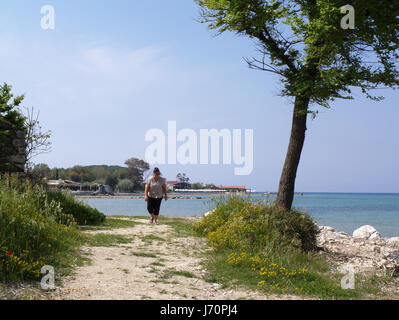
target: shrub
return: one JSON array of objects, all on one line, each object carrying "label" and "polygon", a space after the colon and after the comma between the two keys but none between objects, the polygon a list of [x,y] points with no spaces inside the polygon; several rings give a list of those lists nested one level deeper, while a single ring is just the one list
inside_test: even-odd
[{"label": "shrub", "polygon": [[355,295],[341,289],[338,281],[334,281],[324,274],[328,271],[327,263],[312,252],[316,247],[317,226],[307,214],[294,210],[288,212],[278,209],[272,204],[261,201],[256,202],[239,196],[230,196],[214,199],[216,205],[212,213],[204,217],[194,225],[194,229],[199,235],[204,236],[215,249],[213,253],[208,266],[217,277],[232,279],[236,274],[238,278],[251,282],[256,281],[258,287],[270,291],[297,294],[302,293],[307,295],[348,297]]},{"label": "shrub", "polygon": [[315,249],[316,245],[316,238],[318,231],[318,227],[307,214],[294,210],[287,212],[277,208],[268,203],[262,202],[254,202],[249,199],[234,196],[215,198],[216,205],[214,211],[205,217],[195,225],[195,229],[199,234],[204,235],[213,246],[219,248],[227,248],[245,250],[277,252],[295,250],[299,249],[305,252]]},{"label": "shrub", "polygon": [[63,213],[58,203],[47,198],[45,191],[38,186],[33,186],[27,181],[21,183],[14,179],[11,188],[7,187],[9,181],[0,177],[0,279],[16,281],[26,279],[37,279],[40,275],[41,267],[45,265],[57,266],[62,256],[71,254],[76,245],[81,239],[79,233],[76,229],[74,220],[71,216]]},{"label": "shrub", "polygon": [[105,221],[105,215],[96,209],[91,207],[86,204],[76,200],[73,196],[63,191],[59,190],[48,190],[47,193],[47,197],[49,201],[53,200],[59,204],[63,212],[64,213],[72,216],[79,225],[94,225],[99,224]]}]

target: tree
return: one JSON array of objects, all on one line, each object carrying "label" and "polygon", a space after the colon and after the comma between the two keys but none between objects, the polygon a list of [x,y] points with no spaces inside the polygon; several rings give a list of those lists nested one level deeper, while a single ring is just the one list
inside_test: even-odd
[{"label": "tree", "polygon": [[118,176],[118,179],[127,179],[129,175],[128,169],[124,168],[123,169],[119,169],[114,173],[117,178]]},{"label": "tree", "polygon": [[142,187],[143,185],[143,181],[144,173],[149,170],[150,166],[147,162],[144,161],[137,158],[131,158],[127,160],[126,159],[125,163],[128,167],[128,177],[134,185],[134,189],[137,189]]},{"label": "tree", "polygon": [[75,182],[89,182],[94,180],[95,178],[85,167],[81,166],[73,166],[75,167],[71,168],[68,175],[70,180],[74,181]]},{"label": "tree", "polygon": [[97,166],[99,167],[95,167],[91,168],[91,172],[94,176],[96,180],[103,179],[105,179],[109,173],[105,167],[103,166]]},{"label": "tree", "polygon": [[118,184],[118,179],[115,175],[111,174],[108,174],[105,180],[105,184],[109,186],[113,190],[115,190],[115,188]]},{"label": "tree", "polygon": [[51,175],[51,170],[47,164],[46,164],[40,163],[42,164],[36,164],[33,169],[32,172],[33,175],[41,178],[45,178],[49,179]]},{"label": "tree", "polygon": [[0,87],[0,118],[8,122],[15,127],[16,130],[25,130],[25,126],[24,126],[26,118],[19,109],[19,107],[24,98],[24,95],[21,95],[14,98],[14,96],[11,92],[12,87],[5,83]]},{"label": "tree", "polygon": [[120,192],[129,193],[134,191],[134,184],[131,180],[127,179],[123,179],[119,181],[118,185]]},{"label": "tree", "polygon": [[193,189],[203,189],[204,187],[204,185],[202,183],[198,182],[194,183],[191,185],[192,190]]},{"label": "tree", "polygon": [[47,131],[43,132],[39,120],[38,122],[40,112],[35,113],[33,106],[32,108],[26,108],[27,114],[25,123],[26,131],[26,137],[25,139],[26,143],[26,147],[25,154],[26,162],[29,163],[31,159],[41,154],[51,152],[51,144],[50,140],[51,135],[51,131]]},{"label": "tree", "polygon": [[290,140],[279,184],[277,199],[277,206],[287,210],[291,209],[294,194],[295,180],[304,142],[308,115],[316,116],[317,112],[312,106],[329,107],[330,103],[336,99],[353,99],[351,90],[355,87],[359,87],[366,97],[378,101],[383,97],[373,96],[371,90],[383,87],[394,88],[399,87],[399,79],[396,61],[398,57],[399,39],[399,2],[394,0],[355,0],[351,2],[355,9],[354,16],[355,26],[354,30],[341,28],[341,22],[344,17],[340,8],[346,4],[344,0],[234,0],[195,0],[201,8],[201,21],[220,33],[231,31],[254,40],[261,56],[245,60],[250,68],[273,73],[279,76],[282,86],[280,95],[291,97],[293,101],[293,116]]},{"label": "tree", "polygon": [[180,182],[184,183],[188,183],[190,179],[187,177],[185,173],[178,173],[176,177]]},{"label": "tree", "polygon": [[9,172],[15,170],[15,163],[10,158],[10,156],[19,156],[20,158],[18,171],[24,171],[25,163],[23,155],[24,150],[24,146],[15,146],[15,140],[18,135],[22,133],[22,136],[18,138],[23,142],[25,133],[25,129],[24,125],[25,121],[25,117],[20,110],[19,107],[24,98],[24,94],[16,97],[11,92],[12,87],[5,83],[0,88],[0,172]]}]

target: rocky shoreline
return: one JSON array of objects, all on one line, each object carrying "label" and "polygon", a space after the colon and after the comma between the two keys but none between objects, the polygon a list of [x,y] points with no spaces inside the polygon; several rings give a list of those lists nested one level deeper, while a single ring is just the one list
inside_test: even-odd
[{"label": "rocky shoreline", "polygon": [[337,232],[334,228],[327,226],[319,226],[320,232],[317,238],[317,243],[321,254],[325,253],[327,257],[337,264],[341,267],[345,265],[353,268],[354,272],[388,274],[393,277],[399,276],[399,237],[383,238],[375,228],[369,225],[365,225],[355,230],[351,236],[343,232]]}]

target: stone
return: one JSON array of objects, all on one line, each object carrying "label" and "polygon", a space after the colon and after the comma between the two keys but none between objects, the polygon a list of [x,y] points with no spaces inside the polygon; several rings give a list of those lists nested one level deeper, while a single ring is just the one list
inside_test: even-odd
[{"label": "stone", "polygon": [[343,232],[339,232],[337,233],[345,237],[350,237],[347,233]]},{"label": "stone", "polygon": [[395,261],[397,264],[399,261],[399,250],[395,250],[391,251],[388,255],[388,258]]},{"label": "stone", "polygon": [[[378,233],[376,229],[373,227],[369,225],[365,225],[357,229],[353,232],[353,237],[356,238],[369,239],[374,233]],[[373,236],[378,238],[380,238],[377,236]]]},{"label": "stone", "polygon": [[17,138],[22,140],[25,141],[26,133],[23,131],[16,131],[15,133]]},{"label": "stone", "polygon": [[377,253],[381,253],[381,248],[377,246],[376,245],[373,249],[373,251]]},{"label": "stone", "polygon": [[26,145],[25,141],[21,139],[17,139],[13,140],[12,144],[16,147],[25,147]]},{"label": "stone", "polygon": [[386,240],[387,244],[392,246],[399,247],[399,237],[390,237],[392,238],[387,238]]},{"label": "stone", "polygon": [[321,226],[319,227],[320,231],[328,231],[335,232],[335,229],[331,227],[327,226]]},{"label": "stone", "polygon": [[370,235],[369,239],[377,239],[381,238],[381,236],[379,232],[374,232],[374,233]]}]

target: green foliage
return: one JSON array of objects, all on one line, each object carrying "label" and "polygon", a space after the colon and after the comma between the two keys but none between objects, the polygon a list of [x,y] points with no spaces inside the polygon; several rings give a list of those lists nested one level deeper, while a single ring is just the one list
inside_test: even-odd
[{"label": "green foliage", "polygon": [[76,200],[73,196],[63,191],[59,190],[48,190],[47,193],[47,199],[56,201],[59,204],[63,212],[72,216],[79,225],[96,225],[101,223],[105,221],[105,215],[96,209],[91,207],[86,204]]},{"label": "green foliage", "polygon": [[115,188],[118,184],[118,178],[113,174],[108,174],[105,180],[105,184],[109,186],[113,190],[115,190]]},{"label": "green foliage", "polygon": [[178,173],[176,176],[176,177],[180,182],[184,183],[188,183],[190,179],[189,180],[189,176],[188,178],[185,173]]},{"label": "green foliage", "polygon": [[131,180],[127,179],[123,179],[119,181],[118,185],[120,192],[122,192],[129,193],[134,191],[134,184]]},{"label": "green foliage", "polygon": [[[46,164],[36,164],[32,170],[32,175],[38,178],[46,178],[49,180],[56,180],[60,179],[65,180],[71,180],[76,182],[92,184],[93,183],[109,185],[113,190],[117,185],[122,186],[121,192],[133,192],[138,189],[143,188],[143,175],[147,164],[141,160],[137,160],[136,162],[129,162],[130,167],[113,166],[103,165],[81,166],[75,166],[71,168],[54,168],[50,169]],[[133,167],[137,164],[137,168]]]},{"label": "green foliage", "polygon": [[248,60],[249,67],[278,74],[283,84],[281,95],[306,97],[313,103],[328,107],[330,102],[337,98],[352,99],[351,87],[360,87],[367,97],[377,100],[381,98],[370,95],[369,91],[382,86],[394,88],[399,87],[399,75],[396,62],[398,58],[399,38],[399,2],[393,1],[363,0],[355,3],[355,30],[346,30],[341,27],[341,20],[344,16],[340,11],[341,7],[349,3],[341,0],[318,1],[262,0],[195,0],[201,8],[201,21],[220,33],[230,31],[248,37],[257,41],[262,57]]},{"label": "green foliage", "polygon": [[318,231],[318,227],[308,215],[295,210],[288,212],[275,207],[271,204],[260,201],[256,203],[252,202],[250,198],[246,199],[238,196],[233,196],[225,197],[215,198],[216,206],[213,212],[205,217],[196,224],[196,231],[201,234],[206,236],[210,243],[217,248],[227,248],[243,250],[267,251],[273,254],[283,251],[301,250],[305,252],[312,251],[316,246],[316,238]]},{"label": "green foliage", "polygon": [[128,167],[128,175],[129,179],[133,182],[134,188],[134,190],[141,189],[143,189],[144,184],[143,186],[144,173],[149,170],[150,167],[148,163],[144,161],[137,158],[131,158],[127,160],[126,159],[125,163]]},{"label": "green foliage", "polygon": [[216,205],[214,211],[195,224],[194,229],[198,234],[204,236],[215,249],[212,253],[207,267],[211,272],[209,281],[227,283],[239,279],[249,285],[254,285],[258,288],[267,291],[289,294],[302,294],[327,298],[355,298],[359,293],[341,289],[339,279],[334,275],[327,275],[328,267],[326,263],[314,254],[318,227],[308,215],[295,210],[289,212],[281,210],[268,203],[262,201],[254,202],[249,198],[235,196],[223,197],[214,199]]},{"label": "green foliage", "polygon": [[11,143],[9,138],[13,136],[11,131],[27,131],[24,125],[26,119],[19,109],[19,107],[24,98],[24,95],[19,96],[15,97],[11,92],[12,87],[5,83],[0,87],[0,158],[0,171],[4,172],[9,171],[12,165],[6,155],[10,155],[10,150],[15,148],[9,143]]},{"label": "green foliage", "polygon": [[6,120],[14,126],[16,130],[21,130],[25,129],[24,124],[26,119],[18,108],[23,100],[25,95],[22,95],[15,97],[11,92],[12,87],[5,83],[0,88],[0,119]]},{"label": "green foliage", "polygon": [[20,182],[17,178],[13,177],[10,189],[8,186],[9,180],[0,176],[0,279],[14,281],[26,279],[36,279],[40,277],[40,268],[45,265],[59,266],[61,261],[67,256],[73,253],[82,239],[75,227],[75,222],[71,216],[63,212],[58,203],[48,198],[45,191],[38,186],[33,186],[27,181]]},{"label": "green foliage", "polygon": [[95,179],[94,175],[86,168],[82,166],[74,166],[73,168],[69,170],[69,172],[68,176],[70,180],[77,182],[87,182],[94,181]]}]

